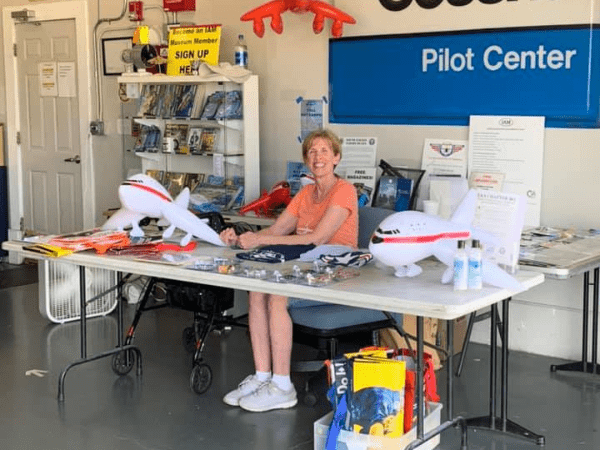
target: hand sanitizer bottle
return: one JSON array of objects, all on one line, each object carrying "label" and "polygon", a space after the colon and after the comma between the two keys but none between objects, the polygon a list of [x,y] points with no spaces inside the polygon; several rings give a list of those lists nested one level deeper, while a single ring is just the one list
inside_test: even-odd
[{"label": "hand sanitizer bottle", "polygon": [[469,252],[468,265],[468,289],[482,289],[482,258],[480,241],[475,239],[472,242],[471,248]]},{"label": "hand sanitizer bottle", "polygon": [[454,290],[466,290],[468,287],[468,257],[465,248],[465,240],[458,240],[458,248],[456,253],[454,257]]}]

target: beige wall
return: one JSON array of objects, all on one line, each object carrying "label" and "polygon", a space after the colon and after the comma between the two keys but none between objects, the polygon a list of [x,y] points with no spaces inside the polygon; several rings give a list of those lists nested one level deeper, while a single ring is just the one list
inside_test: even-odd
[{"label": "beige wall", "polygon": [[[300,147],[297,141],[300,123],[296,98],[317,99],[328,95],[328,23],[322,35],[312,33],[312,16],[287,13],[283,16],[284,30],[283,35],[276,35],[268,26],[262,40],[253,34],[250,23],[242,23],[238,18],[245,12],[264,2],[257,0],[196,0],[198,10],[194,13],[179,13],[179,19],[186,22],[223,24],[221,61],[233,62],[232,49],[238,33],[244,33],[248,44],[250,68],[260,76],[261,185],[267,189],[285,177],[285,161],[300,159]],[[597,174],[600,163],[600,130],[546,129],[542,209],[541,216],[543,225],[598,227],[600,223],[597,207],[600,196],[600,180]],[[515,300],[513,308],[514,315],[512,345],[533,352],[573,358],[579,355],[581,277],[567,282],[550,282]],[[97,204],[96,211],[98,222],[102,222],[101,211],[117,205],[116,189],[127,168],[137,164],[136,158],[123,154],[123,137],[116,133],[118,120],[122,113],[131,114],[131,106],[119,104],[115,78],[105,79],[103,93],[107,136],[94,138]],[[378,136],[378,158],[419,167],[424,138],[468,139],[467,127],[411,126],[331,126],[343,136]],[[123,6],[119,1],[100,1],[101,17],[115,17]],[[0,70],[0,121],[5,121],[6,111],[3,70]],[[96,20],[98,4],[96,0],[90,0],[91,31]],[[157,24],[162,16],[155,10],[145,12],[149,23]],[[120,28],[129,25],[128,20],[108,26],[103,24],[101,30]],[[27,5],[26,2],[0,0],[0,6]],[[356,58],[356,71],[367,63]],[[144,5],[159,5],[163,1],[149,0]],[[563,337],[562,342],[552,338],[558,333]],[[485,332],[481,331],[477,339],[485,340]],[[369,89],[367,85],[356,89]],[[112,35],[124,35],[121,31]]]}]

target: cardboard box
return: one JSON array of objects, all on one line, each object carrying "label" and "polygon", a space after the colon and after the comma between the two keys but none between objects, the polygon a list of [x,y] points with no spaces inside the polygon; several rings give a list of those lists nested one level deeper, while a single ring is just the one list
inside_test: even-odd
[{"label": "cardboard box", "polygon": [[[468,325],[469,315],[466,315],[461,317],[454,320],[454,343],[453,347],[455,355],[461,352],[462,348],[466,335]],[[440,345],[442,348],[446,348],[447,342],[447,337],[446,339],[447,332],[446,323],[442,323],[438,332],[440,339]],[[445,355],[442,355],[441,361],[445,361]]]},{"label": "cardboard box", "polygon": [[[337,446],[337,450],[358,450],[379,449],[383,450],[387,449],[402,450],[406,448],[412,441],[416,439],[416,427],[413,427],[410,431],[402,436],[394,438],[383,437],[354,433],[343,429],[338,437]],[[333,415],[332,411],[318,420],[314,424],[314,450],[325,450],[329,427]],[[425,434],[440,425],[441,417],[442,403],[432,403],[430,405],[430,412],[425,416],[424,425]],[[417,448],[420,450],[432,450],[439,445],[440,438],[439,434]]]},{"label": "cardboard box", "polygon": [[[408,344],[399,334],[394,328],[390,328],[379,331],[379,342],[381,346],[386,346],[392,348],[409,348]],[[436,346],[438,335],[438,319],[428,318],[424,318],[424,341]],[[403,325],[404,331],[416,337],[416,317],[411,315],[404,314]],[[434,369],[438,370],[441,366],[440,356],[436,350],[430,347],[425,346],[424,351],[432,355],[434,364]],[[416,349],[416,341],[409,339],[411,348]]]}]

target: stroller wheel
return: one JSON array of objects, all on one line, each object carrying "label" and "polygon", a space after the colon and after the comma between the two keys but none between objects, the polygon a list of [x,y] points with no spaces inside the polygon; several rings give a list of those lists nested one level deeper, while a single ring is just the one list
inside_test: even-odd
[{"label": "stroller wheel", "polygon": [[202,394],[206,392],[210,386],[212,382],[212,371],[209,365],[204,363],[193,366],[190,378],[190,386],[193,391],[198,395]]},{"label": "stroller wheel", "polygon": [[196,342],[194,328],[192,327],[186,327],[183,331],[182,335],[182,339],[183,345],[185,349],[189,354],[195,351]]},{"label": "stroller wheel", "polygon": [[122,351],[113,355],[112,362],[112,370],[118,375],[125,375],[131,371],[135,362],[135,352],[130,349],[128,350]]}]

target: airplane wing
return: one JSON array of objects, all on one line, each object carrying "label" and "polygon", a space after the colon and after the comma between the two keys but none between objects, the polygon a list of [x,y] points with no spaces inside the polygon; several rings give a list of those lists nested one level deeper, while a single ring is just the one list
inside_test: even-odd
[{"label": "airplane wing", "polygon": [[449,267],[453,267],[454,255],[456,251],[456,243],[451,243],[453,244],[441,242],[436,245],[432,252],[435,257],[444,264]]},{"label": "airplane wing", "polygon": [[482,278],[483,282],[499,288],[504,288],[517,291],[519,290],[523,290],[523,285],[514,277],[501,268],[493,262],[484,259],[482,262]]},{"label": "airplane wing", "polygon": [[490,246],[498,246],[502,243],[501,239],[494,235],[486,231],[476,227],[471,227],[471,235],[472,239],[477,239],[487,247]]},{"label": "airplane wing", "polygon": [[[482,261],[482,278],[483,282],[489,285],[516,291],[523,290],[522,284],[514,277],[501,268],[495,263],[484,258]],[[448,267],[442,277],[442,283],[445,284],[451,282],[453,278],[453,263],[455,250],[451,247],[447,245],[439,244],[434,251],[434,256]]]},{"label": "airplane wing", "polygon": [[[102,230],[117,230],[121,231],[125,228],[130,226],[133,227],[132,236],[143,236],[143,232],[138,225],[139,221],[143,219],[145,215],[131,211],[122,207],[108,219],[101,227]],[[137,230],[141,231],[140,235]]]},{"label": "airplane wing", "polygon": [[178,228],[200,239],[218,246],[225,246],[225,244],[214,230],[186,208],[183,208],[174,203],[164,204],[163,213],[163,218],[169,221],[172,227]]}]

